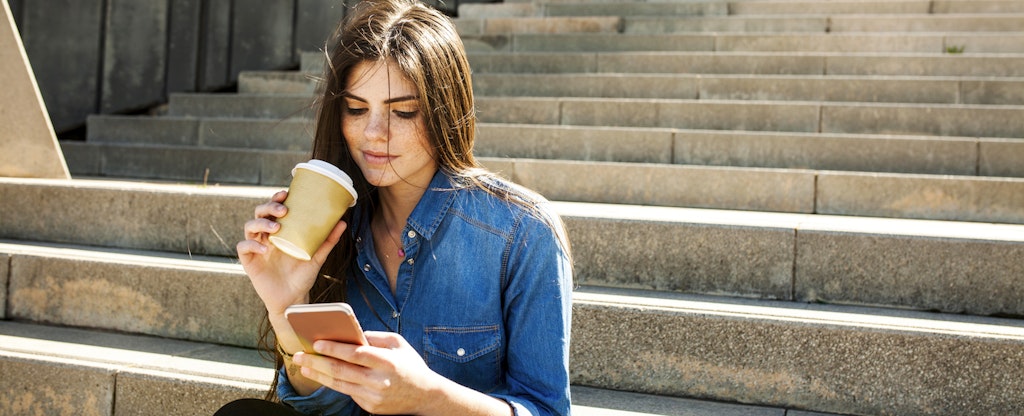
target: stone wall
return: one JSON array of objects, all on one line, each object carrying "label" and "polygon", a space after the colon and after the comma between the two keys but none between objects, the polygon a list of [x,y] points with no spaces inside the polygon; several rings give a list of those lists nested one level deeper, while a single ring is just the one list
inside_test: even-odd
[{"label": "stone wall", "polygon": [[346,0],[8,0],[56,132],[65,132],[82,126],[88,114],[134,112],[164,102],[170,92],[211,91],[231,86],[241,71],[290,68],[298,65],[300,51],[317,50],[344,14]]}]

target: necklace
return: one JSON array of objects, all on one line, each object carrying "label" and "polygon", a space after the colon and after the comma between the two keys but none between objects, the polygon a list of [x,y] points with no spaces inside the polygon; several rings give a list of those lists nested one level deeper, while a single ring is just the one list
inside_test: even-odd
[{"label": "necklace", "polygon": [[395,241],[390,230],[385,214],[384,215],[382,211],[381,216],[382,223],[385,228],[385,232],[388,238],[397,248],[397,254],[399,258],[405,258],[405,252],[402,245]]}]

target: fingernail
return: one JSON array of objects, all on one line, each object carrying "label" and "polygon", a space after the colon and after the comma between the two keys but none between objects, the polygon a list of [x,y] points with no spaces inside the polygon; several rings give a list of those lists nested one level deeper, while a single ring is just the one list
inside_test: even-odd
[{"label": "fingernail", "polygon": [[324,348],[324,343],[319,341],[313,344],[313,350],[319,353],[320,351],[321,353]]}]

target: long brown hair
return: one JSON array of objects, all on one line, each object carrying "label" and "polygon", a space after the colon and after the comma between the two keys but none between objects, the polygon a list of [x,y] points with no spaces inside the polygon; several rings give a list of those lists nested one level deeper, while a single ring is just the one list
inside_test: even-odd
[{"label": "long brown hair", "polygon": [[[428,141],[433,148],[439,169],[453,177],[460,186],[482,189],[504,200],[525,207],[553,227],[568,255],[569,245],[564,228],[559,220],[543,214],[536,206],[544,199],[529,190],[499,179],[480,165],[472,154],[476,132],[476,117],[469,63],[461,40],[450,18],[430,7],[413,0],[364,0],[355,6],[328,42],[324,75],[314,105],[317,110],[312,157],[333,163],[351,176],[360,199],[344,218],[351,227],[360,227],[350,221],[356,211],[362,219],[370,218],[378,201],[375,189],[369,184],[354,161],[342,133],[343,96],[352,68],[364,61],[390,61],[417,87],[420,109],[426,119]],[[309,294],[311,303],[345,301],[346,283],[353,272],[356,250],[351,231],[347,231],[325,262]],[[275,351],[273,329],[265,318],[260,330],[261,347],[266,351]],[[283,358],[274,352],[277,369],[283,365]],[[276,377],[267,399],[275,398]]]}]

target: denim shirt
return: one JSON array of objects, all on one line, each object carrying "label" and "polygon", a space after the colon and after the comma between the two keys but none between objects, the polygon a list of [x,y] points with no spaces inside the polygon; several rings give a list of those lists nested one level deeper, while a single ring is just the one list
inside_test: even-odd
[{"label": "denim shirt", "polygon": [[[537,205],[548,223],[519,205],[502,200],[480,189],[455,186],[451,178],[439,170],[401,231],[406,256],[398,271],[396,291],[392,292],[374,249],[368,218],[352,218],[361,226],[352,228],[358,251],[355,278],[348,281],[348,299],[364,330],[398,332],[419,352],[430,369],[456,382],[510,403],[516,415],[570,414],[568,368],[572,281],[570,259],[558,239],[562,223],[543,200]],[[280,369],[278,395],[286,403],[306,414],[355,415],[360,410],[348,396],[323,386],[309,396],[299,397]],[[510,185],[502,182],[497,185],[510,189]]]}]

